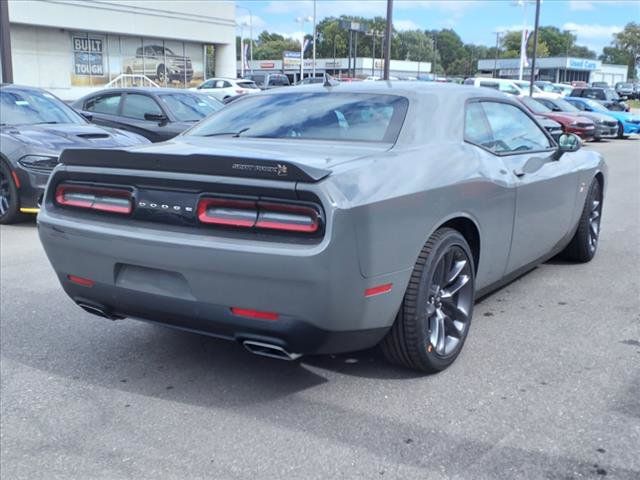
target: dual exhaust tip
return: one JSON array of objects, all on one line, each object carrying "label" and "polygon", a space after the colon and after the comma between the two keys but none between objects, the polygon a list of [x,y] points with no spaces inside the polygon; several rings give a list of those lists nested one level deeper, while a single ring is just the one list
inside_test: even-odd
[{"label": "dual exhaust tip", "polygon": [[289,361],[293,361],[296,360],[302,356],[302,354],[289,352],[279,346],[271,344],[250,340],[243,340],[242,345],[251,353],[257,355]]},{"label": "dual exhaust tip", "polygon": [[[253,354],[287,361],[294,361],[301,357],[303,354],[289,352],[280,346],[252,340],[244,340],[242,343],[246,350]],[[108,310],[100,306],[80,301],[77,301],[77,305],[89,313],[104,318],[111,320],[115,320],[122,319],[123,317],[110,313]]]}]

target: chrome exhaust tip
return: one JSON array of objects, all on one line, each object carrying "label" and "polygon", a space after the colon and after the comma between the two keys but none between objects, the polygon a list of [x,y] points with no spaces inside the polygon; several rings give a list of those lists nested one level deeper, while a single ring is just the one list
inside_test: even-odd
[{"label": "chrome exhaust tip", "polygon": [[78,306],[87,312],[97,316],[111,320],[116,320],[124,318],[120,316],[109,313],[105,308],[96,305],[90,304],[83,302],[76,302]]},{"label": "chrome exhaust tip", "polygon": [[242,345],[252,354],[289,361],[293,361],[301,357],[303,354],[289,352],[279,346],[251,340],[243,340]]}]

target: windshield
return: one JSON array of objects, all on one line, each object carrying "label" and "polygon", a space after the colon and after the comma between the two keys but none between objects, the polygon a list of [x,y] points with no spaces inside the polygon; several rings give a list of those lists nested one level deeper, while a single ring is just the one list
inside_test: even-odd
[{"label": "windshield", "polygon": [[[528,92],[530,86],[530,82],[524,81],[514,81],[515,84],[520,88]],[[533,87],[533,92],[541,92],[542,90],[534,84]]]},{"label": "windshield", "polygon": [[240,137],[318,139],[344,141],[395,142],[403,122],[408,106],[408,100],[404,97],[383,94],[314,92],[302,94],[275,94],[250,96],[242,101],[233,103],[189,131],[189,135],[199,136],[230,135],[240,132]]},{"label": "windshield", "polygon": [[608,110],[601,104],[600,103],[590,99],[581,99],[583,102],[585,104],[590,108],[595,111],[599,111],[603,112]]},{"label": "windshield", "polygon": [[177,121],[186,122],[191,122],[198,121],[212,113],[216,112],[223,107],[222,103],[206,95],[182,93],[162,94],[160,97],[166,106],[176,118]]},{"label": "windshield", "polygon": [[525,97],[520,97],[520,99],[533,113],[539,114],[548,113],[553,111],[547,107],[531,97]]},{"label": "windshield", "polygon": [[580,110],[573,105],[567,101],[562,99],[558,99],[553,101],[553,102],[561,111],[572,112],[580,112]]},{"label": "windshield", "polygon": [[607,100],[611,100],[618,101],[620,100],[620,98],[615,90],[611,89],[606,89],[605,92]]},{"label": "windshield", "polygon": [[0,125],[60,124],[66,123],[79,124],[86,124],[86,120],[62,102],[49,93],[30,90],[16,90],[2,89],[0,93]]}]

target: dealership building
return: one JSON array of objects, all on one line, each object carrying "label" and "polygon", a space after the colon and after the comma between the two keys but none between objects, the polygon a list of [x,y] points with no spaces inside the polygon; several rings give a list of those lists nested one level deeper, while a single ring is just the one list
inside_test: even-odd
[{"label": "dealership building", "polygon": [[[573,81],[583,81],[589,83],[599,81],[604,81],[610,85],[627,80],[627,65],[619,65],[604,64],[598,60],[569,57],[547,57],[536,59],[536,79],[560,83],[569,83]],[[487,76],[493,76],[495,72],[498,78],[516,79],[519,75],[520,58],[506,58],[504,59],[486,59],[478,61],[478,70],[480,75]],[[529,66],[523,70],[525,78],[530,78],[531,70]]]},{"label": "dealership building", "polygon": [[[370,76],[383,77],[384,63],[383,59],[367,57],[357,57],[349,62],[349,58],[316,58],[315,63],[316,76],[320,76],[325,73],[338,77],[345,77],[355,76],[360,78]],[[300,77],[300,56],[298,51],[297,56],[285,54],[295,52],[286,52],[282,59],[246,61],[244,72],[245,77],[252,74],[284,73],[289,77],[291,82],[297,82]],[[390,60],[390,76],[405,79],[415,79],[424,77],[431,72],[431,62],[418,62],[402,60]],[[313,59],[304,58],[303,77],[311,76],[313,72]],[[237,62],[237,76],[242,77],[241,63]]]},{"label": "dealership building", "polygon": [[160,86],[188,87],[199,84],[206,76],[235,76],[236,69],[235,16],[235,1],[211,0],[8,0],[11,60],[14,83],[44,88],[64,99],[72,100],[91,90],[103,87],[123,74],[144,75]]}]

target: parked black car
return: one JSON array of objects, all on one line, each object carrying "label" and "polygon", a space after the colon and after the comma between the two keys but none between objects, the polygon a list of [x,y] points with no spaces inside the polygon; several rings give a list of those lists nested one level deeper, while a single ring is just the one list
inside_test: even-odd
[{"label": "parked black car", "polygon": [[254,82],[261,90],[265,90],[280,87],[286,86],[290,86],[290,82],[288,77],[283,74],[273,73],[271,74],[255,74],[247,76],[246,77]]},{"label": "parked black car", "polygon": [[213,96],[179,89],[149,87],[145,88],[137,88],[106,89],[88,95],[74,102],[73,106],[91,121],[99,125],[119,128],[140,134],[154,143],[170,139],[179,134],[203,118],[221,109],[224,105]]},{"label": "parked black car", "polygon": [[583,88],[574,88],[569,97],[581,97],[595,100],[603,104],[607,109],[618,111],[629,111],[629,106],[624,102],[620,98],[614,89],[608,88],[602,88],[587,87]]},{"label": "parked black car", "polygon": [[82,148],[121,147],[150,143],[145,138],[133,133],[93,125],[67,105],[51,94],[41,89],[11,85],[0,85],[0,224],[10,224],[20,219],[21,214],[32,214],[38,212],[40,202],[51,171],[57,165],[59,156],[63,149]]}]

